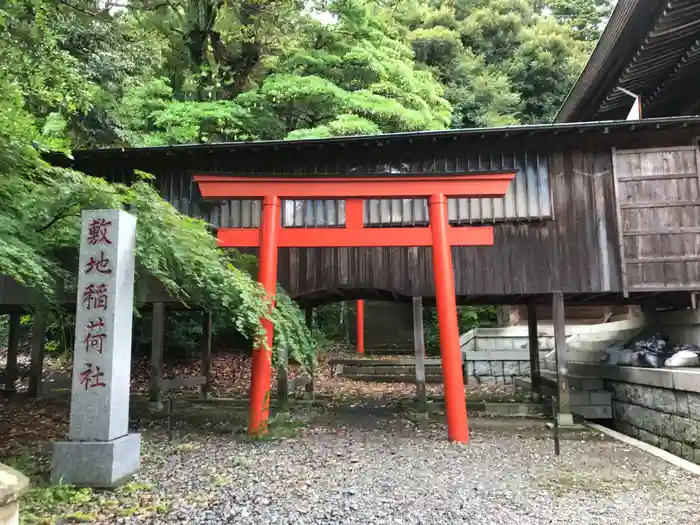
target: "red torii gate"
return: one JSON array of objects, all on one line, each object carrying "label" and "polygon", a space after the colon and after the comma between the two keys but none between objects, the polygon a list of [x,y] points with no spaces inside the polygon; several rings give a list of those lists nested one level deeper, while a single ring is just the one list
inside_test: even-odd
[{"label": "red torii gate", "polygon": [[[194,178],[204,199],[263,199],[261,228],[223,228],[218,231],[219,247],[259,247],[259,280],[271,298],[276,292],[278,247],[405,247],[432,246],[440,345],[449,440],[468,443],[468,424],[461,362],[451,246],[493,245],[493,228],[488,226],[472,227],[453,227],[448,224],[447,197],[464,198],[503,197],[516,172],[489,172],[474,174],[434,174],[422,176],[383,176],[319,178],[294,176],[252,177],[196,174]],[[364,228],[363,200],[372,198],[429,198],[429,227],[405,228]],[[346,228],[281,228],[280,199],[318,200],[323,199],[346,199]],[[269,412],[271,361],[264,345],[260,345],[253,354],[248,433],[266,432]],[[273,341],[273,330],[270,320],[262,320],[270,349]]]}]

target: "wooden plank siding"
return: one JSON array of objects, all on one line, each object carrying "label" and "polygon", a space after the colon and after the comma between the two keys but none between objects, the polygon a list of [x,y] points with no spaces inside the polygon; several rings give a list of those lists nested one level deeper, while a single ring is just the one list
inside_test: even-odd
[{"label": "wooden plank siding", "polygon": [[614,153],[619,209],[619,235],[623,256],[623,289],[626,293],[636,291],[693,290],[700,289],[700,191],[698,165],[698,148],[694,146],[667,149],[618,150]]},{"label": "wooden plank siding", "polygon": [[[197,171],[255,175],[288,173],[309,175],[368,174],[387,172],[418,173],[475,172],[513,165],[517,159],[535,159],[543,165],[538,169],[548,175],[543,182],[548,188],[538,208],[545,210],[544,217],[528,216],[526,211],[507,221],[503,220],[504,205],[493,199],[479,199],[480,217],[471,221],[495,224],[495,242],[493,247],[457,247],[453,249],[457,295],[547,294],[555,287],[567,293],[596,293],[621,290],[616,240],[611,149],[565,149],[553,151],[502,146],[495,150],[488,146],[465,148],[450,144],[439,156],[426,149],[385,147],[378,150],[365,147],[343,147],[316,151],[313,158],[297,153],[290,155],[194,155],[178,156],[175,163],[159,157],[157,165],[147,158],[137,164],[139,168],[156,174],[156,186],[160,193],[182,212],[201,217],[218,227],[230,227],[240,221],[241,203],[209,203],[199,200],[190,176]],[[280,249],[279,281],[295,298],[331,289],[379,289],[406,297],[435,295],[430,248],[330,248],[296,249]],[[246,225],[258,225],[259,205],[249,206]],[[117,164],[111,178],[124,181],[124,170]],[[455,222],[470,223],[457,215]],[[521,190],[528,179],[521,178]]]},{"label": "wooden plank siding", "polygon": [[[556,289],[572,300],[622,300],[623,284],[613,169],[613,149],[672,148],[690,144],[700,133],[700,123],[652,124],[643,122],[591,129],[573,127],[543,131],[511,130],[461,136],[457,133],[443,136],[384,137],[316,142],[195,146],[121,151],[113,150],[74,152],[74,160],[55,161],[93,175],[128,184],[136,169],[154,174],[153,186],[182,213],[202,218],[216,227],[256,226],[260,205],[203,201],[191,177],[197,173],[324,176],[392,173],[433,174],[449,172],[474,172],[507,167],[528,171],[509,196],[510,204],[489,199],[453,204],[453,221],[462,224],[493,224],[495,240],[493,247],[453,247],[456,293],[460,302],[515,304],[526,302],[526,296],[546,296]],[[293,248],[279,250],[279,282],[296,299],[313,303],[360,297],[367,291],[378,291],[375,298],[390,299],[423,296],[429,305],[434,293],[431,253],[429,248]],[[689,263],[685,263],[684,285],[700,287],[696,274],[689,275]],[[418,223],[416,215],[401,214],[401,222]],[[683,249],[695,257],[700,252],[689,241]],[[166,300],[161,292],[149,291],[148,300]],[[6,302],[0,282],[0,305]],[[638,277],[637,285],[650,277],[645,274]],[[366,222],[372,223],[369,210],[365,211]],[[538,200],[535,206],[530,200],[534,194]]]}]

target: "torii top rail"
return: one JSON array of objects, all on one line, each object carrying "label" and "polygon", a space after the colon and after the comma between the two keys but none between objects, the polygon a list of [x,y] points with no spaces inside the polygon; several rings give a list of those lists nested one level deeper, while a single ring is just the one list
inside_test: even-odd
[{"label": "torii top rail", "polygon": [[[460,353],[451,246],[493,245],[493,228],[489,226],[471,227],[453,227],[448,224],[447,201],[448,197],[466,198],[503,197],[516,172],[491,172],[485,173],[431,176],[341,177],[328,178],[270,177],[249,177],[196,174],[194,178],[204,199],[263,199],[262,223],[260,228],[234,228],[218,230],[218,240],[221,247],[259,247],[259,280],[271,297],[275,293],[277,281],[277,255],[279,247],[371,247],[430,246],[432,250],[448,430],[449,440],[467,443],[468,427]],[[429,227],[407,228],[363,228],[363,200],[372,198],[429,198]],[[280,199],[341,199],[346,198],[346,228],[282,228],[280,224]],[[248,432],[258,433],[266,430],[269,411],[271,364],[262,344],[254,353],[250,398]],[[271,322],[262,320],[267,336],[268,347],[272,346],[273,334]]]}]

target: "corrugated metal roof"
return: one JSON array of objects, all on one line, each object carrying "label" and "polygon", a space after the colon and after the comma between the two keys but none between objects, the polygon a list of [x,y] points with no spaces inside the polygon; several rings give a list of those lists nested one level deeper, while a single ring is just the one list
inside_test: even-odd
[{"label": "corrugated metal roof", "polygon": [[688,104],[700,98],[697,94],[685,93],[686,98],[678,96],[677,88],[680,80],[693,78],[700,70],[700,3],[696,0],[619,0],[610,21],[583,72],[570,92],[556,118],[556,122],[586,121],[609,117],[623,118],[632,105],[632,98],[616,88],[622,87],[642,97],[642,115],[663,116],[682,115],[684,111],[682,104]]},{"label": "corrugated metal roof", "polygon": [[[167,155],[172,154],[228,150],[246,150],[312,147],[323,147],[324,145],[361,143],[378,146],[396,141],[401,142],[417,140],[457,139],[462,138],[504,138],[516,136],[551,135],[563,135],[571,133],[601,133],[659,129],[700,125],[700,116],[650,119],[639,121],[610,121],[565,123],[502,127],[496,128],[481,128],[426,131],[340,137],[319,139],[249,141],[165,146],[142,148],[113,148],[73,151],[74,158],[86,159],[98,156],[129,156],[149,154]],[[59,155],[51,155],[48,160],[59,162]]]}]

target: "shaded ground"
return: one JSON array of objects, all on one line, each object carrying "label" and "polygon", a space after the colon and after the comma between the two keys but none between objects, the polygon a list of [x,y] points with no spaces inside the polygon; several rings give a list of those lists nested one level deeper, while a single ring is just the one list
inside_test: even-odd
[{"label": "shaded ground", "polygon": [[[0,401],[0,460],[30,474],[35,488],[22,500],[24,523],[177,524],[181,523],[292,524],[451,524],[455,523],[504,524],[697,524],[696,503],[700,494],[700,480],[642,452],[588,430],[563,435],[562,456],[555,457],[551,431],[539,420],[506,420],[470,416],[471,442],[468,447],[447,443],[443,413],[433,412],[430,421],[418,424],[409,401],[414,393],[413,385],[357,383],[329,376],[328,366],[321,367],[316,387],[323,402],[294,404],[289,413],[273,414],[270,436],[263,440],[252,440],[243,433],[246,417],[245,395],[250,371],[247,358],[215,359],[216,389],[230,398],[211,403],[195,403],[182,397],[176,404],[175,439],[169,443],[164,416],[148,412],[144,392],[147,377],[140,363],[136,367],[131,427],[143,434],[142,470],[133,481],[114,491],[78,490],[68,486],[47,486],[51,442],[66,435],[68,416],[68,391],[54,388],[46,399],[32,401],[22,397]],[[514,398],[511,386],[470,393],[471,398]],[[174,370],[180,375],[194,375],[196,364]]]},{"label": "shaded ground", "polygon": [[[76,522],[147,524],[211,523],[262,524],[442,524],[465,523],[494,524],[696,524],[700,480],[644,453],[589,430],[563,436],[561,457],[554,456],[551,431],[541,421],[470,418],[471,440],[469,447],[447,443],[445,426],[439,414],[423,425],[414,424],[412,414],[400,405],[380,400],[359,400],[353,405],[303,407],[273,418],[269,439],[252,441],[239,432],[246,416],[236,401],[189,408],[180,413],[175,441],[168,443],[163,419],[141,418],[143,438],[143,469],[132,482],[115,491],[102,492],[48,489],[37,490],[23,501],[25,523],[65,523]],[[36,454],[22,458],[24,470],[33,469],[36,482],[48,467],[48,448],[38,446]]]},{"label": "shaded ground", "polygon": [[[26,446],[32,446],[37,442],[50,441],[66,436],[68,423],[70,388],[70,363],[47,355],[44,371],[45,379],[43,400],[34,400],[21,396],[12,402],[0,396],[0,458],[18,453]],[[415,385],[410,383],[368,383],[349,380],[338,376],[331,377],[330,368],[326,363],[329,358],[345,354],[334,352],[323,357],[316,372],[315,393],[329,404],[352,404],[366,400],[411,400],[415,394]],[[212,362],[213,394],[217,397],[247,397],[250,382],[251,359],[241,355],[217,355]],[[142,412],[132,411],[132,425],[138,426],[147,407],[143,399],[149,389],[149,367],[147,359],[139,359],[133,364],[131,389],[136,398],[133,402]],[[519,399],[512,386],[464,386],[470,400],[479,401],[506,401]],[[199,360],[192,360],[186,364],[166,365],[164,372],[169,377],[187,377],[199,374]],[[175,398],[192,398],[197,396],[198,387],[173,391]],[[427,385],[428,396],[442,397],[442,385]],[[291,379],[302,372],[299,367],[291,366],[289,375]],[[277,391],[276,371],[272,372],[272,392]],[[18,393],[26,392],[26,381],[19,383]],[[5,369],[4,356],[0,348],[0,369]],[[21,366],[28,366],[28,358],[20,357]]]}]

